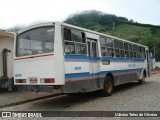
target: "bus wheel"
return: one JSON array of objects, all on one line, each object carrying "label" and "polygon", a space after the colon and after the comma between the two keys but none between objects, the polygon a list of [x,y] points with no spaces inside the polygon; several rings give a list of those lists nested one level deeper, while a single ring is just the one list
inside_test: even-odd
[{"label": "bus wheel", "polygon": [[144,72],[143,71],[142,79],[139,80],[140,85],[141,84],[145,83],[145,77],[146,77]]},{"label": "bus wheel", "polygon": [[107,96],[111,96],[113,92],[113,79],[109,76],[107,76],[104,81],[104,87],[102,91],[102,95],[106,97]]}]

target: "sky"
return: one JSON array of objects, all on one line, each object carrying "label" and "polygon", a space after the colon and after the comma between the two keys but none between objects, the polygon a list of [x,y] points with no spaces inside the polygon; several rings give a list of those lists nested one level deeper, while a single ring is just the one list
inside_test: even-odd
[{"label": "sky", "polygon": [[63,21],[70,15],[86,10],[94,10],[101,11],[105,13],[112,14],[130,19],[132,19],[137,22],[147,24],[160,25],[160,0],[0,0],[0,29],[6,29],[11,28],[15,26],[19,26],[23,25],[27,26],[38,22],[45,22],[58,21],[62,22]]}]

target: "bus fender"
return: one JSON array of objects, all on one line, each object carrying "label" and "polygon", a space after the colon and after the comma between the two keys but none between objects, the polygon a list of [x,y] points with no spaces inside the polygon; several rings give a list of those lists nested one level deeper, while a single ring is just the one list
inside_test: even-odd
[{"label": "bus fender", "polygon": [[110,72],[106,74],[105,79],[108,75],[109,76],[112,78],[113,82],[114,85],[114,77],[112,73]]},{"label": "bus fender", "polygon": [[143,74],[144,74],[146,78],[146,71],[147,70],[143,69],[140,76],[139,80],[141,80],[143,78]]}]

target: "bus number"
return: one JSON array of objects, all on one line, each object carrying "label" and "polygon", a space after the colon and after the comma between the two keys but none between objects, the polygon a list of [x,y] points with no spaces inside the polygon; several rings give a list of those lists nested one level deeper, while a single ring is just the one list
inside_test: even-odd
[{"label": "bus number", "polygon": [[136,64],[128,64],[128,67],[132,68],[136,67]]},{"label": "bus number", "polygon": [[75,67],[75,70],[81,70],[81,67]]}]

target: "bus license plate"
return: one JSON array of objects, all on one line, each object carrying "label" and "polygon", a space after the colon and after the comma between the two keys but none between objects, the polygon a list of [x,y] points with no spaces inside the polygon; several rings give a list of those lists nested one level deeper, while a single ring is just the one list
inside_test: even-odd
[{"label": "bus license plate", "polygon": [[32,77],[28,79],[30,80],[30,83],[37,83],[37,78],[36,77]]}]

